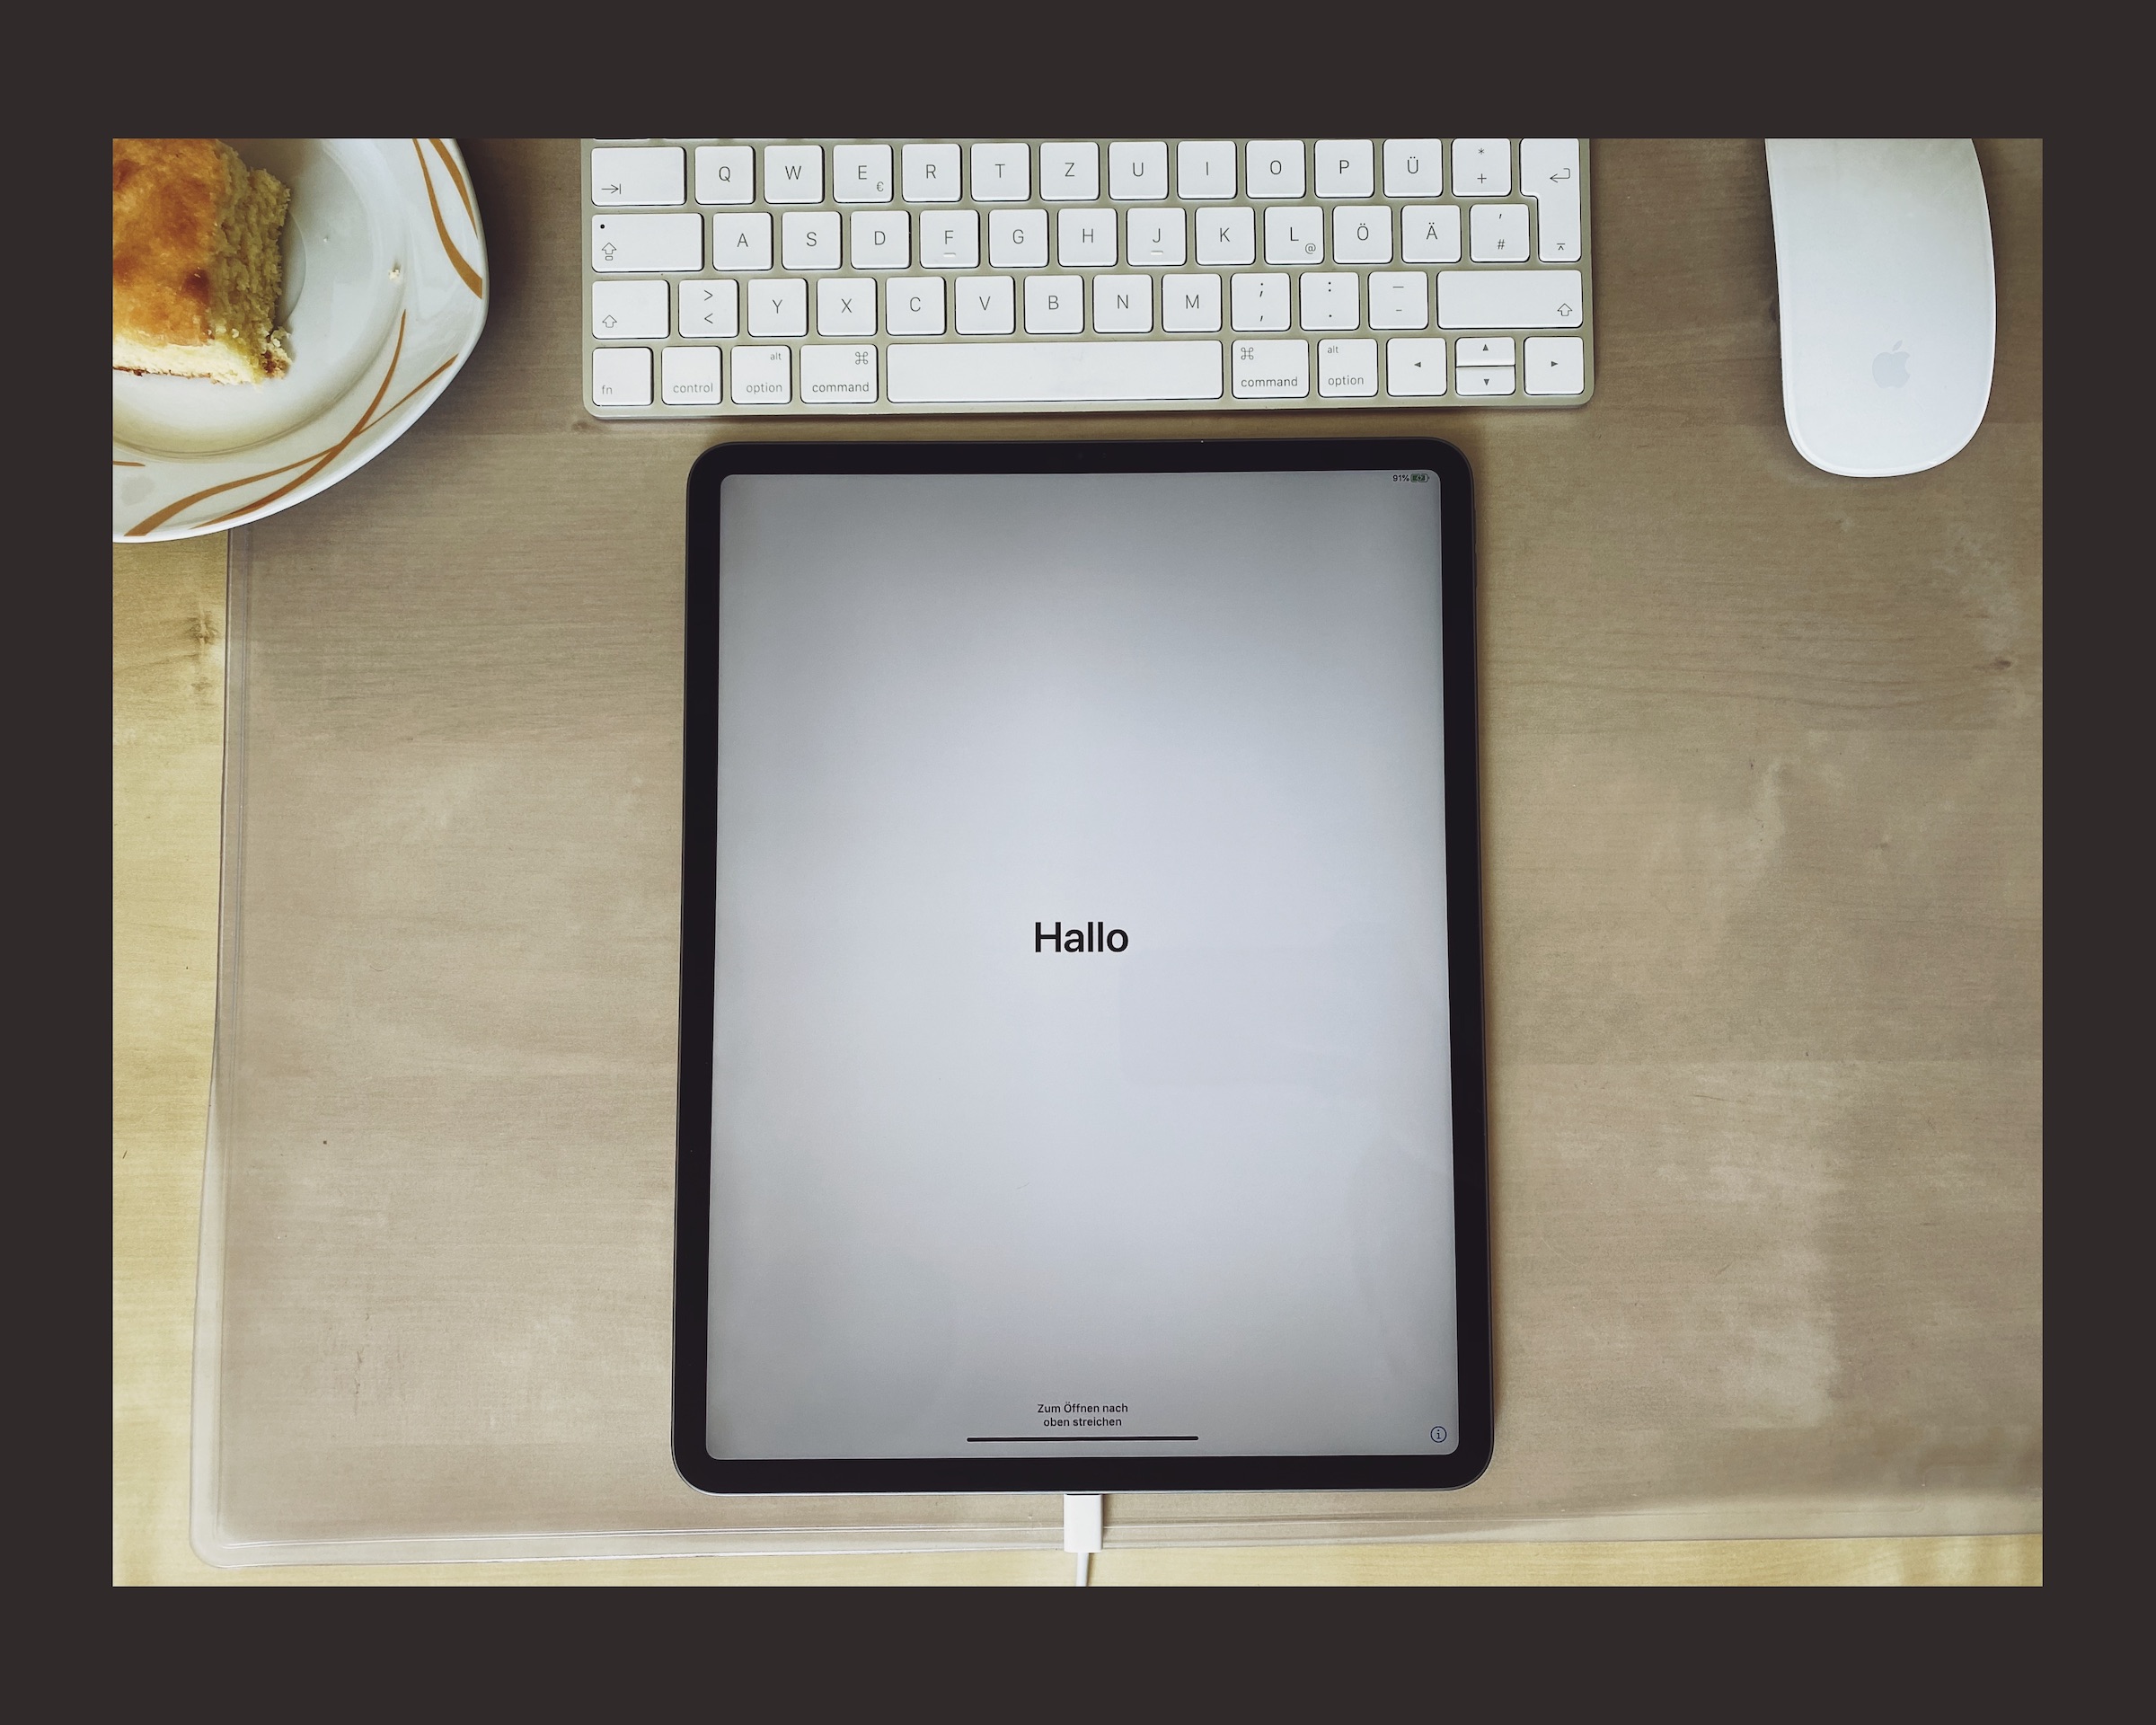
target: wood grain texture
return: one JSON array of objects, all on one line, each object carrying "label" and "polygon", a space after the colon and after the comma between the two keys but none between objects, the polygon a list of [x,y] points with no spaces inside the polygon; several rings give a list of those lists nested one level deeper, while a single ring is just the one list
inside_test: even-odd
[{"label": "wood grain texture", "polygon": [[[203,1139],[214,1020],[226,542],[218,536],[114,550],[114,1580],[126,1585],[1067,1585],[1070,1567],[1061,1553],[993,1552],[219,1570],[201,1562],[187,1543],[189,1385]],[[1094,1560],[1092,1585],[2040,1584],[2041,1535],[1934,1539],[1555,1543],[1114,1551]]]},{"label": "wood grain texture", "polygon": [[222,535],[149,547],[114,546],[114,1559],[116,1580],[176,1579],[202,1569],[187,1544],[191,1354],[199,1209],[214,1024],[222,753],[225,544]]},{"label": "wood grain texture", "polygon": [[[1981,144],[2000,261],[2000,360],[1991,413],[1968,451],[1929,475],[1852,482],[1805,467],[1780,426],[1770,239],[1757,145],[1596,145],[1598,398],[1585,412],[1284,415],[1279,430],[1434,432],[1462,446],[1480,486],[1499,1461],[1475,1491],[1374,1525],[1347,1499],[1135,1501],[1109,1544],[1445,1533],[1463,1544],[1106,1552],[1098,1579],[2040,1579],[2041,1405],[2041,148]],[[254,972],[267,1010],[249,1029],[270,1138],[336,1156],[305,1209],[284,1172],[252,1190],[364,1281],[371,1239],[410,1235],[430,1263],[467,1265],[428,1296],[311,1307],[306,1259],[254,1258],[251,1431],[354,1446],[339,1467],[249,1501],[266,1526],[345,1490],[382,1493],[366,1445],[393,1438],[411,1508],[570,1489],[665,1403],[648,1338],[665,1327],[680,475],[711,427],[598,426],[575,402],[575,257],[551,239],[574,191],[573,146],[474,146],[496,275],[496,323],[458,386],[395,451],[250,537],[262,601],[255,689],[279,721],[255,765],[292,817],[248,861],[274,945]],[[305,1579],[323,1571],[211,1572],[185,1549],[186,1362],[217,857],[210,542],[116,551],[116,1571],[129,1579]],[[836,1560],[789,1555],[437,1569],[426,1579],[1066,1579],[1052,1553],[987,1552]],[[2024,1531],[2010,1539],[1472,1544],[1477,1532],[1681,1534],[1758,1527],[1820,1533]],[[565,1181],[491,1237],[482,1181],[516,1154]],[[499,1464],[473,1470],[456,1397],[479,1381],[519,1425]],[[938,436],[1161,435],[1159,420],[937,421]],[[520,1276],[517,1238],[554,1253],[544,1312],[487,1305]],[[413,1185],[409,1152],[447,1121],[466,1150]],[[611,1155],[621,1201],[596,1208],[575,1172],[596,1143]],[[620,1488],[654,1514],[676,1483],[658,1455]],[[337,1368],[320,1326],[352,1325]]]}]

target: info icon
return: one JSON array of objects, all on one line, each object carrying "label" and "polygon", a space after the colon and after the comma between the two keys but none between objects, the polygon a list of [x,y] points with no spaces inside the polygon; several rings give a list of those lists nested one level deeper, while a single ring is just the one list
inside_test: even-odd
[{"label": "info icon", "polygon": [[1432,1428],[1430,1433],[1431,1442],[1441,1445],[1445,1442],[1448,1436],[1447,1429],[1440,1425]]}]

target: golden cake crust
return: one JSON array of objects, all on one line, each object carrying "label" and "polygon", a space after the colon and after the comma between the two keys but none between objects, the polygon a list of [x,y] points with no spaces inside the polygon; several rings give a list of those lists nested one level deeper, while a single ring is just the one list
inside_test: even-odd
[{"label": "golden cake crust", "polygon": [[230,171],[225,150],[216,139],[113,139],[113,304],[115,332],[147,345],[190,346],[207,341],[210,333],[211,281],[218,214],[227,194]]}]

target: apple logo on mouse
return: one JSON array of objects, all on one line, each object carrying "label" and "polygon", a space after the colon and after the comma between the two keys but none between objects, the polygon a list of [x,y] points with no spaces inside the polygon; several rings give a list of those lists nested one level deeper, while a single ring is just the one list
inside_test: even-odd
[{"label": "apple logo on mouse", "polygon": [[1872,361],[1872,375],[1876,385],[1884,388],[1900,388],[1909,381],[1908,366],[1910,355],[1904,351],[1902,342],[1897,341],[1890,350],[1878,354]]}]

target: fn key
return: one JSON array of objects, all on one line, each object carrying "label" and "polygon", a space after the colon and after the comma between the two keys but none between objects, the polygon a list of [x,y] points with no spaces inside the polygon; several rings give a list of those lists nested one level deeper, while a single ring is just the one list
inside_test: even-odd
[{"label": "fn key", "polygon": [[639,347],[597,349],[591,354],[591,398],[596,407],[649,407],[652,402],[652,355],[649,348]]}]

